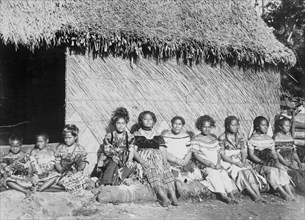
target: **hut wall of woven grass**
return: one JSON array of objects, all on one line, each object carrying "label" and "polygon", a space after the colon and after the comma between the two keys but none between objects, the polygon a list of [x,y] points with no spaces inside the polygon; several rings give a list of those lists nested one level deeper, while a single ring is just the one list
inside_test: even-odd
[{"label": "hut wall of woven grass", "polygon": [[87,56],[77,55],[67,55],[66,82],[66,123],[76,124],[80,129],[80,143],[85,146],[89,153],[90,168],[93,168],[97,151],[104,138],[112,112],[116,108],[121,106],[127,108],[130,114],[131,121],[128,125],[129,129],[135,123],[140,112],[144,110],[149,110],[155,113],[158,120],[155,128],[160,131],[170,127],[170,121],[173,116],[179,115],[185,118],[186,122],[185,128],[196,133],[198,132],[195,128],[195,121],[199,115],[210,114],[216,121],[216,128],[213,132],[218,135],[224,130],[223,125],[226,116],[235,115],[239,117],[242,131],[248,134],[254,118],[259,115],[263,115],[270,119],[279,111],[279,97],[280,78],[278,73],[273,70],[257,71],[250,69],[245,70],[225,65],[215,67],[205,64],[196,65],[191,68],[185,65],[179,65],[174,61],[169,61],[157,65],[155,61],[147,59],[143,59],[132,69],[128,60],[111,57],[103,59],[99,58],[93,59]]}]

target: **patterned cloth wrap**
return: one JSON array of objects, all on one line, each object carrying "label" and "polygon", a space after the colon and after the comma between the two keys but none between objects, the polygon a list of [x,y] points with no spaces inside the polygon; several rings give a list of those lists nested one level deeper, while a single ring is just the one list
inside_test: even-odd
[{"label": "patterned cloth wrap", "polygon": [[[199,167],[202,173],[204,180],[200,182],[205,186],[211,191],[215,193],[229,193],[233,191],[234,186],[234,182],[230,178],[225,170],[219,170],[204,166],[198,163]],[[202,134],[199,134],[192,138],[190,143],[191,147],[191,151],[197,154],[202,158],[209,161],[215,166],[218,162],[218,154],[221,149],[218,141],[215,136],[215,139],[207,142]]]},{"label": "patterned cloth wrap", "polygon": [[[246,156],[247,152],[247,142],[244,135],[241,133],[236,133],[231,140],[228,135],[226,132],[219,137],[219,143],[223,153],[233,161],[242,163],[242,153]],[[229,175],[235,182],[237,188],[241,191],[247,187],[248,183],[260,185],[259,182],[259,178],[257,172],[253,170],[249,163],[246,167],[241,168],[238,166],[221,160],[222,167],[223,166]],[[267,181],[264,182],[267,184]]]},{"label": "patterned cloth wrap", "polygon": [[104,142],[102,146],[102,151],[99,157],[98,163],[98,167],[102,167],[106,166],[108,162],[112,159],[112,156],[117,156],[119,159],[119,164],[118,164],[120,168],[126,165],[127,159],[128,159],[129,149],[131,147],[133,147],[134,141],[134,136],[126,131],[125,130],[122,136],[124,138],[119,138],[118,133],[115,131],[112,132],[108,133],[104,139]]},{"label": "patterned cloth wrap", "polygon": [[294,160],[293,155],[296,150],[293,139],[290,141],[275,141],[275,150],[281,154],[281,155],[286,161],[291,162]]},{"label": "patterned cloth wrap", "polygon": [[293,184],[295,185],[297,189],[303,192],[305,192],[305,170],[299,169],[298,165],[294,157],[294,153],[296,152],[296,148],[294,144],[294,140],[291,136],[288,140],[276,140],[275,143],[275,148],[278,153],[280,153],[283,158],[286,162],[292,166],[291,168],[285,166],[285,168],[292,179]]},{"label": "patterned cloth wrap", "polygon": [[169,166],[164,166],[163,162],[163,158],[159,148],[162,147],[166,147],[165,144],[164,138],[156,133],[153,129],[151,132],[151,138],[144,137],[145,133],[141,129],[135,133],[135,145],[141,158],[148,163],[149,167],[150,168],[144,169],[139,164],[138,167],[137,174],[142,181],[144,183],[148,182],[153,190],[157,190],[155,189],[161,188],[167,190],[174,186],[174,177],[171,171]]},{"label": "patterned cloth wrap", "polygon": [[[111,132],[107,133],[105,138],[101,147],[101,152],[99,156],[98,161],[97,167],[100,168],[102,172],[100,176],[100,184],[120,185],[126,178],[130,179],[133,175],[132,175],[135,170],[136,164],[130,167],[125,166],[128,159],[130,149],[133,148],[134,150],[134,136],[125,130],[120,136],[116,130]],[[113,161],[113,156],[116,156],[118,159],[118,161]],[[134,180],[136,178],[131,178]]]},{"label": "patterned cloth wrap", "polygon": [[30,155],[22,152],[17,153],[19,154],[14,154],[10,152],[11,153],[9,153],[3,157],[3,161],[1,163],[7,165],[5,166],[1,166],[1,174],[0,185],[5,185],[3,186],[7,187],[6,183],[9,181],[15,182],[24,187],[28,188],[32,186],[32,182],[28,179],[29,169],[31,165],[30,164]]},{"label": "patterned cloth wrap", "polygon": [[66,190],[72,194],[76,194],[80,193],[84,189],[86,189],[89,183],[90,179],[83,174],[83,170],[78,170],[84,163],[88,163],[86,159],[87,153],[83,147],[77,144],[72,152],[68,152],[67,145],[59,145],[55,153],[55,160],[59,162],[63,168],[61,175],[57,181],[59,185],[63,185]]},{"label": "patterned cloth wrap", "polygon": [[284,167],[285,166],[278,165],[281,167],[276,167],[276,162],[272,155],[272,150],[275,149],[275,143],[272,138],[268,136],[268,138],[266,135],[265,139],[256,140],[251,138],[248,142],[248,146],[249,148],[254,150],[254,154],[260,159],[264,161],[263,165],[255,163],[251,163],[253,169],[257,171],[260,176],[257,177],[262,177],[267,180],[269,184],[265,184],[265,183],[262,178],[259,178],[260,182],[260,187],[262,191],[268,191],[270,188],[269,183],[275,190],[279,185],[283,186],[289,184],[290,180],[290,178],[287,172]]}]

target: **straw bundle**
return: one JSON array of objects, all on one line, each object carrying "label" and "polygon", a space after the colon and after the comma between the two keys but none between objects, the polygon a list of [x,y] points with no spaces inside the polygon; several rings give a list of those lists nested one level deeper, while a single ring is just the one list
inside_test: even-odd
[{"label": "straw bundle", "polygon": [[157,119],[156,130],[160,127],[164,128],[164,123],[169,129],[171,118],[176,115],[184,117],[186,121],[185,129],[197,132],[194,125],[195,121],[200,115],[209,114],[216,120],[216,128],[213,132],[219,135],[224,131],[224,118],[230,115],[235,115],[241,119],[241,130],[247,134],[250,130],[254,118],[259,115],[263,115],[272,120],[274,115],[279,111],[279,96],[280,77],[278,73],[271,70],[261,72],[250,69],[244,70],[226,65],[219,67],[214,67],[204,64],[197,65],[192,68],[185,65],[178,66],[175,61],[168,61],[160,65],[144,58],[133,70],[128,61],[123,59],[110,57],[102,60],[101,58],[93,59],[89,57],[80,55],[67,55],[66,61],[67,65],[66,74],[66,122],[76,124],[80,129],[80,142],[90,152],[89,161],[96,161],[96,153],[106,133],[106,129],[113,110],[121,106],[127,108],[130,114],[131,121],[128,125],[128,129],[135,123],[140,112],[144,110],[150,110],[156,113]]},{"label": "straw bundle", "polygon": [[4,43],[23,44],[31,48],[64,44],[79,52],[91,51],[95,56],[107,56],[111,55],[126,57],[136,60],[142,56],[155,58],[157,61],[175,58],[179,61],[181,60],[190,65],[204,61],[214,64],[221,62],[226,62],[237,65],[263,67],[278,66],[282,67],[294,65],[296,61],[295,57],[291,51],[276,40],[271,31],[261,19],[257,17],[253,7],[247,1],[239,0],[231,1],[215,0],[192,0],[188,1],[180,0],[115,0],[111,1],[105,0],[51,0],[47,1],[35,0],[15,0],[13,1],[0,1],[1,10],[0,15],[0,37]]}]

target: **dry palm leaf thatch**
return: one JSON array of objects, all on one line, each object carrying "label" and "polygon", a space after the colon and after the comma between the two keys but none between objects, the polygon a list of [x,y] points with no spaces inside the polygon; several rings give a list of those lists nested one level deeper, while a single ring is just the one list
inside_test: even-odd
[{"label": "dry palm leaf thatch", "polygon": [[154,58],[158,61],[173,58],[190,65],[204,61],[214,64],[225,62],[246,66],[268,67],[277,66],[281,67],[294,65],[296,61],[295,57],[291,51],[276,40],[272,32],[256,14],[253,7],[246,1],[240,0],[191,0],[187,1],[181,0],[84,0],[18,0],[10,1],[0,0],[1,9],[0,16],[0,37],[4,43],[24,44],[33,49],[37,47],[64,44],[82,53],[88,51],[92,52],[95,57],[112,55],[119,56],[135,60],[142,56]]}]

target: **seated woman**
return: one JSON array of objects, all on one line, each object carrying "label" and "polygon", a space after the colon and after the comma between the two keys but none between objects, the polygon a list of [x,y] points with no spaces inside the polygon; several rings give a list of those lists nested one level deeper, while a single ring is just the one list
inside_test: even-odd
[{"label": "seated woman", "polygon": [[[174,177],[167,162],[167,155],[165,142],[163,137],[156,132],[153,127],[157,120],[155,114],[149,111],[144,111],[139,115],[138,119],[138,123],[140,127],[134,134],[135,136],[135,157],[142,166],[141,166],[139,171],[140,177],[145,177],[159,199],[162,206],[167,207],[170,203],[170,198],[173,205],[177,207],[178,203],[175,193]],[[170,194],[168,199],[167,194]],[[141,174],[145,174],[142,176]]]},{"label": "seated woman", "polygon": [[129,120],[129,116],[128,111],[124,108],[117,108],[114,112],[111,119],[111,123],[115,130],[107,134],[104,140],[104,149],[102,153],[99,157],[97,168],[103,171],[99,181],[99,185],[118,185],[133,172],[135,168],[135,164],[133,164],[134,150],[133,142],[135,137],[126,131],[126,127]]},{"label": "seated woman", "polygon": [[216,136],[210,133],[212,128],[215,127],[215,122],[209,115],[205,115],[198,118],[196,122],[196,128],[202,132],[191,139],[191,150],[195,159],[201,164],[200,168],[202,171],[203,176],[206,180],[208,189],[217,195],[223,201],[230,204],[233,203],[237,203],[233,194],[233,190],[234,184],[230,178],[227,173],[223,168],[221,164],[220,149],[219,143]]},{"label": "seated woman", "polygon": [[279,162],[278,156],[275,150],[275,144],[273,140],[267,133],[269,125],[269,121],[263,116],[257,116],[254,121],[254,132],[250,138],[248,142],[248,154],[249,158],[253,163],[253,167],[259,174],[264,176],[273,189],[279,192],[282,198],[286,200],[296,200],[289,186],[290,178],[287,172],[284,168]]},{"label": "seated woman", "polygon": [[191,160],[192,156],[192,152],[190,150],[190,138],[189,134],[184,131],[183,127],[185,124],[185,120],[179,116],[174,116],[171,121],[172,125],[172,129],[170,131],[166,131],[163,135],[167,148],[167,159],[171,167],[172,172],[174,175],[176,180],[175,182],[177,191],[181,195],[185,190],[185,183],[189,183],[195,180],[201,180],[202,178],[200,171]]},{"label": "seated woman", "polygon": [[78,138],[79,130],[76,125],[69,124],[64,127],[62,134],[64,139],[64,143],[57,146],[55,153],[55,167],[57,171],[61,173],[61,175],[58,180],[58,184],[63,186],[66,190],[72,193],[77,193],[84,189],[88,186],[89,178],[83,174],[83,172],[86,166],[87,160],[86,162],[87,153],[84,147],[81,146],[78,142]]},{"label": "seated woman", "polygon": [[25,194],[25,198],[31,197],[31,193],[30,189],[32,186],[32,180],[31,182],[32,175],[32,171],[30,163],[30,157],[21,151],[22,143],[22,138],[12,135],[9,139],[10,150],[8,154],[4,156],[1,162],[1,177],[2,175],[1,181],[4,186],[10,188],[14,189],[21,192]]},{"label": "seated woman", "polygon": [[35,148],[31,151],[30,156],[31,154],[31,163],[34,176],[37,176],[37,184],[42,183],[40,187],[36,190],[40,192],[41,192],[49,188],[55,183],[57,179],[60,174],[55,170],[55,154],[53,150],[46,147],[48,142],[49,142],[49,138],[47,134],[43,132],[36,135],[36,144]]},{"label": "seated woman", "polygon": [[222,159],[222,165],[225,169],[230,177],[234,180],[236,185],[240,191],[246,190],[250,195],[253,200],[257,202],[264,201],[261,196],[258,185],[259,184],[256,178],[255,173],[247,162],[246,160],[247,156],[247,149],[245,136],[239,132],[239,119],[234,116],[230,116],[225,119],[225,131],[218,139],[222,150],[220,154]]},{"label": "seated woman", "polygon": [[305,171],[299,158],[297,152],[295,145],[294,147],[294,142],[293,138],[290,133],[291,125],[291,120],[284,116],[279,116],[276,125],[276,130],[273,138],[275,142],[275,149],[277,153],[279,160],[285,167],[291,177],[293,181],[296,186],[296,188],[304,193],[305,191]]}]

